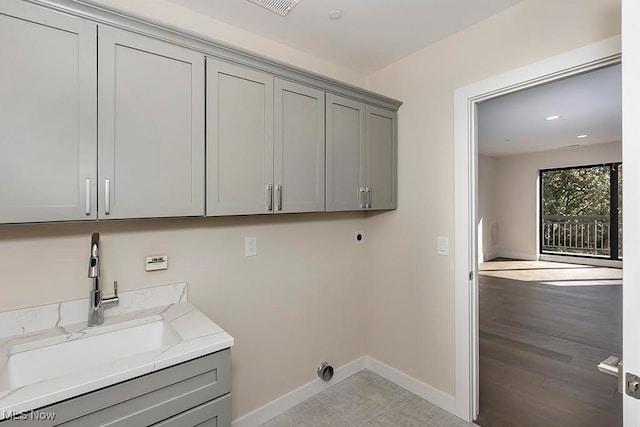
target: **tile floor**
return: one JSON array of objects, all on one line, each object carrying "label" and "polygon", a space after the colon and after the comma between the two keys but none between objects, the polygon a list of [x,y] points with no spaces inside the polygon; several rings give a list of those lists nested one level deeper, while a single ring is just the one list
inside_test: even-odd
[{"label": "tile floor", "polygon": [[262,425],[262,427],[352,427],[356,426],[379,427],[455,427],[474,426],[474,424],[467,423],[438,407],[368,370],[363,370]]}]

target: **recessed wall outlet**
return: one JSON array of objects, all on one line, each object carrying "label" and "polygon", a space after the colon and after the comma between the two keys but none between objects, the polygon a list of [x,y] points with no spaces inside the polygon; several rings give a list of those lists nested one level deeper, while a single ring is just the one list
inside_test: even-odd
[{"label": "recessed wall outlet", "polygon": [[364,240],[364,232],[362,231],[354,231],[354,243],[357,244],[362,244]]},{"label": "recessed wall outlet", "polygon": [[149,256],[145,258],[145,270],[148,271],[164,270],[168,269],[168,255],[157,255],[155,256]]},{"label": "recessed wall outlet", "polygon": [[445,256],[449,255],[449,238],[444,236],[438,236],[437,241],[437,254]]},{"label": "recessed wall outlet", "polygon": [[245,237],[245,255],[246,257],[255,256],[257,255],[257,238],[255,237]]}]

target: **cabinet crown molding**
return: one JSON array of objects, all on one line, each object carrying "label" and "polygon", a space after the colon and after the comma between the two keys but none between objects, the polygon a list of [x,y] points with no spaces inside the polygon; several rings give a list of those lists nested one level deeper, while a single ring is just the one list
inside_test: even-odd
[{"label": "cabinet crown molding", "polygon": [[161,22],[148,17],[121,11],[115,8],[109,7],[96,0],[23,0],[26,2],[38,5],[61,12],[93,21],[97,23],[112,26],[170,42],[198,51],[206,55],[266,72],[278,77],[290,80],[366,103],[396,112],[403,103],[400,101],[297,67],[236,47],[206,37],[201,34]]}]

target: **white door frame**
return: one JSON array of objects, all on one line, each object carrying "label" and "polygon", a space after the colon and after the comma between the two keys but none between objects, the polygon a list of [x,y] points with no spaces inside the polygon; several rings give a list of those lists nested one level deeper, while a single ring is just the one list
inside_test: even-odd
[{"label": "white door frame", "polygon": [[454,121],[455,255],[454,263],[455,301],[455,415],[470,422],[477,417],[479,392],[478,387],[478,293],[477,270],[477,133],[476,118],[478,102],[519,90],[549,82],[621,62],[621,37],[617,36],[522,67],[458,89],[454,93]]}]

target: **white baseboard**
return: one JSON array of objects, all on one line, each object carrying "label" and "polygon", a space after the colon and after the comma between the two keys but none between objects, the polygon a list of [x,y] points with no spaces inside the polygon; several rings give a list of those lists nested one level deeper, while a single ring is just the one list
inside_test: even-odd
[{"label": "white baseboard", "polygon": [[483,259],[481,262],[479,259],[479,263],[484,262],[490,261],[499,257],[500,257],[500,254],[496,252],[494,253],[492,253],[484,254]]},{"label": "white baseboard", "polygon": [[292,391],[237,419],[232,422],[232,427],[255,427],[264,423],[319,393],[349,377],[366,368],[367,357],[363,356],[347,364],[335,369],[333,378],[330,382],[325,382],[318,378]]},{"label": "white baseboard", "polygon": [[500,252],[498,257],[505,258],[509,258],[518,260],[529,261],[537,261],[539,257],[535,254],[526,253],[514,252]]},{"label": "white baseboard", "polygon": [[232,427],[256,427],[285,412],[295,406],[366,368],[377,374],[419,396],[439,407],[453,414],[455,413],[455,398],[373,358],[364,356],[336,369],[333,378],[330,382],[325,382],[318,378],[241,417],[232,422]]},{"label": "white baseboard", "polygon": [[366,365],[367,369],[400,386],[439,407],[455,415],[455,399],[454,397],[435,388],[412,377],[373,358],[367,356],[366,361]]}]

